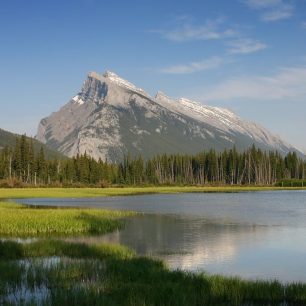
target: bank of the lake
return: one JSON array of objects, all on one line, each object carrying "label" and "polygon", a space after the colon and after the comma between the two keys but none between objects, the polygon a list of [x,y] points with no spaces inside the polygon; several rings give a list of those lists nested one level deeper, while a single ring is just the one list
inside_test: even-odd
[{"label": "bank of the lake", "polygon": [[0,304],[19,304],[23,302],[33,305],[141,305],[285,305],[306,305],[306,284],[282,284],[277,281],[248,281],[233,277],[212,276],[204,273],[200,274],[187,273],[180,271],[171,271],[160,261],[136,256],[126,248],[109,245],[89,245],[50,240],[44,240],[27,244],[21,244],[14,242],[0,242]]},{"label": "bank of the lake", "polygon": [[15,198],[46,198],[50,197],[67,198],[95,197],[112,196],[142,195],[149,194],[196,193],[211,193],[218,192],[222,193],[241,192],[269,191],[278,190],[306,190],[306,187],[296,187],[252,186],[171,186],[167,187],[161,186],[151,186],[149,187],[130,187],[94,188],[0,188],[0,199]]}]

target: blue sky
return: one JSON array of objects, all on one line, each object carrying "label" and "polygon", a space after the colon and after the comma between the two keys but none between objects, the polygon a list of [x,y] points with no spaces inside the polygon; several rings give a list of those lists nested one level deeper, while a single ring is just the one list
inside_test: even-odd
[{"label": "blue sky", "polygon": [[171,96],[192,98],[206,104],[228,107],[244,118],[260,123],[289,142],[306,150],[306,0],[191,0],[187,1],[157,0],[126,1],[80,0],[67,1],[12,0],[0,2],[0,127],[11,131],[35,135],[39,120],[57,110],[79,91],[88,71],[103,73],[106,69],[113,71],[154,95],[158,89]]}]

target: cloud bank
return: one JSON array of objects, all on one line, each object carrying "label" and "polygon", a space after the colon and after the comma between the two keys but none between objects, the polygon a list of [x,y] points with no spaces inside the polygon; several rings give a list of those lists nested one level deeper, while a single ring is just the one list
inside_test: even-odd
[{"label": "cloud bank", "polygon": [[239,39],[231,41],[228,44],[229,47],[228,52],[232,54],[244,54],[253,53],[264,49],[267,48],[267,45],[257,40],[255,40],[248,38],[244,38],[246,39]]},{"label": "cloud bank", "polygon": [[294,7],[292,3],[286,2],[283,0],[242,0],[242,2],[246,4],[251,9],[260,11],[260,17],[262,21],[268,22],[272,22],[287,19],[293,16],[294,12]]},{"label": "cloud bank", "polygon": [[215,56],[211,58],[200,61],[188,63],[189,64],[182,64],[166,67],[160,70],[162,73],[171,74],[189,74],[195,72],[219,68],[221,64],[223,64],[224,60],[220,57]]},{"label": "cloud bank", "polygon": [[160,34],[164,38],[171,41],[177,42],[181,42],[199,40],[216,40],[228,38],[237,36],[238,34],[233,28],[224,26],[224,18],[217,18],[214,20],[207,20],[204,24],[200,25],[193,25],[189,23],[184,20],[183,24],[178,25],[175,29],[169,30],[165,30],[153,31]]},{"label": "cloud bank", "polygon": [[238,99],[241,99],[257,101],[263,101],[274,100],[274,101],[287,99],[291,101],[298,99],[306,99],[306,67],[298,68],[295,67],[291,68],[282,68],[276,74],[268,76],[257,76],[234,78],[225,81],[210,89],[206,89],[205,93],[201,94],[201,99],[207,101],[226,101]]}]

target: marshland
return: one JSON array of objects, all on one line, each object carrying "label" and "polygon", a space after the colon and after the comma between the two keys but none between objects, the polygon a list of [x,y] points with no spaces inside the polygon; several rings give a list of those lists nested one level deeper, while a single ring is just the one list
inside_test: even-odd
[{"label": "marshland", "polygon": [[0,234],[2,238],[0,245],[0,303],[6,305],[73,305],[78,304],[97,305],[302,305],[306,303],[305,257],[306,252],[303,242],[305,232],[305,191],[278,188],[208,187],[148,187],[144,188],[66,189],[2,189],[0,207]]}]

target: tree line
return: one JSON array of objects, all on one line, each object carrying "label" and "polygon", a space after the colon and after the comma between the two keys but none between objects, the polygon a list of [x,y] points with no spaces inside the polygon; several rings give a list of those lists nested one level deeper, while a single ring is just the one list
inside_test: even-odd
[{"label": "tree line", "polygon": [[130,155],[125,156],[123,161],[119,164],[109,163],[100,159],[96,160],[86,154],[78,155],[72,158],[62,159],[46,159],[43,146],[38,152],[34,152],[33,141],[24,136],[16,138],[16,143],[14,148],[5,147],[0,153],[0,178],[2,186],[9,184],[36,186],[52,185],[57,186],[90,186],[127,185],[200,185],[211,184],[234,185],[273,185],[282,180],[299,180],[304,181],[306,172],[306,162],[294,152],[288,153],[285,157],[276,151],[267,152],[253,146],[243,152],[239,152],[234,148],[220,152],[213,150],[192,155],[182,154],[167,154],[159,155],[147,160],[140,156],[133,159]]}]

